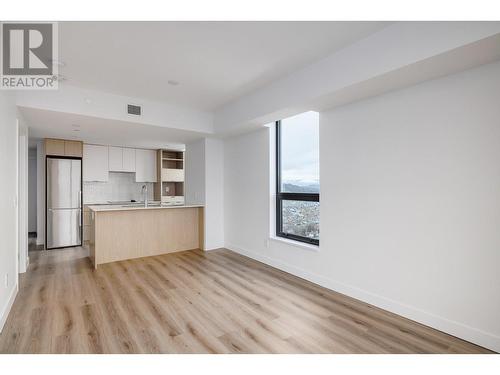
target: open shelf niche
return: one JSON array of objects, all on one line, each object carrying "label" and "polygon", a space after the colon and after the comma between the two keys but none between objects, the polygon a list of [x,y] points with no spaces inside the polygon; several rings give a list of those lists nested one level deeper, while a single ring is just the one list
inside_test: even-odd
[{"label": "open shelf niche", "polygon": [[157,164],[158,182],[155,183],[154,192],[155,200],[167,203],[180,204],[184,204],[184,151],[163,149],[157,151],[157,156],[158,160]]}]

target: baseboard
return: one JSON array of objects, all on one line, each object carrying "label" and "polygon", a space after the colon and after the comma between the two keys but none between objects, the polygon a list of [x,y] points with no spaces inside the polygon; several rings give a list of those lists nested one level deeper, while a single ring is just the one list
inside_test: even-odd
[{"label": "baseboard", "polygon": [[209,252],[220,250],[225,249],[225,247],[216,247],[212,248],[206,248],[202,251]]},{"label": "baseboard", "polygon": [[18,291],[19,288],[17,282],[15,286],[11,291],[11,294],[7,302],[7,303],[1,312],[0,319],[0,333],[1,333],[3,329],[10,311],[17,295]]},{"label": "baseboard", "polygon": [[329,278],[308,271],[281,261],[259,254],[255,253],[231,244],[226,244],[226,248],[240,254],[269,265],[314,283],[331,290],[359,300],[396,314],[438,330],[500,353],[500,337],[470,326],[438,316],[422,310],[350,285],[345,284]]}]

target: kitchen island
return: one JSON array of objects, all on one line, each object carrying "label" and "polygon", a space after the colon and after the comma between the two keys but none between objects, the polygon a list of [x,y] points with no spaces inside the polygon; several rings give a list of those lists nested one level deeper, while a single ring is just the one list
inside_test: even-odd
[{"label": "kitchen island", "polygon": [[153,205],[147,207],[143,205],[96,205],[88,206],[90,217],[89,256],[96,269],[99,264],[123,260],[157,255],[193,249],[203,248],[203,205]]}]

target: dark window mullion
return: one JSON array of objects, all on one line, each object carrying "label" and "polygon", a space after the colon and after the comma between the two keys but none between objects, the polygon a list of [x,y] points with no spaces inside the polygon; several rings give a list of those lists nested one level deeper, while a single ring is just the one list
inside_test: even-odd
[{"label": "dark window mullion", "polygon": [[298,236],[293,234],[282,232],[277,235],[280,237],[306,243],[315,245],[319,245],[319,240],[301,236]]},{"label": "dark window mullion", "polygon": [[285,200],[304,201],[308,201],[319,202],[319,194],[315,193],[285,193],[281,192],[283,193],[277,193],[278,198]]},{"label": "dark window mullion", "polygon": [[276,121],[276,191],[278,194],[281,193],[281,121]]},{"label": "dark window mullion", "polygon": [[281,128],[280,130],[281,125],[281,121],[276,121],[276,156],[275,154],[276,160],[276,194],[277,192],[276,201],[276,235],[280,235],[283,231],[282,226],[282,207],[280,195],[281,193]]}]

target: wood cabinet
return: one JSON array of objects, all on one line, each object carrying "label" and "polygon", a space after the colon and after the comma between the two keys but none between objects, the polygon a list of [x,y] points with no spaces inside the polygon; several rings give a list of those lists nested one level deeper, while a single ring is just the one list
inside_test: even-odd
[{"label": "wood cabinet", "polygon": [[156,151],[151,150],[135,149],[135,162],[136,182],[157,182],[157,172]]},{"label": "wood cabinet", "polygon": [[154,209],[130,209],[124,208],[119,210],[113,209],[109,210],[91,208],[89,240],[89,256],[96,268],[99,264],[188,250],[203,248],[204,239],[203,225],[204,215],[202,206],[191,206],[189,207],[165,207]]},{"label": "wood cabinet", "polygon": [[154,195],[155,200],[159,200],[162,202],[174,204],[184,204],[184,181],[185,177],[184,168],[184,152],[177,150],[158,150],[157,155],[157,165],[158,183],[155,184]]},{"label": "wood cabinet", "polygon": [[79,141],[75,141],[58,139],[45,139],[45,154],[51,156],[63,156],[78,157],[82,157],[83,153],[83,143]]},{"label": "wood cabinet", "polygon": [[84,205],[83,212],[83,243],[84,245],[88,245],[90,237],[90,230],[91,218],[90,220],[91,213],[88,207],[88,205]]},{"label": "wood cabinet", "polygon": [[45,151],[46,155],[64,156],[65,151],[64,140],[56,139],[45,139]]},{"label": "wood cabinet", "polygon": [[161,177],[162,175],[162,181],[179,182],[183,182],[184,180],[184,170],[182,169],[172,169],[162,168]]},{"label": "wood cabinet", "polygon": [[116,147],[110,146],[109,149],[109,171],[124,172],[136,172],[136,150],[131,148]]},{"label": "wood cabinet", "polygon": [[84,156],[83,155],[83,143],[79,141],[69,141],[65,140],[64,143],[65,156],[80,157]]},{"label": "wood cabinet", "polygon": [[108,181],[109,173],[109,152],[107,146],[93,145],[84,144],[83,147],[83,181]]}]

